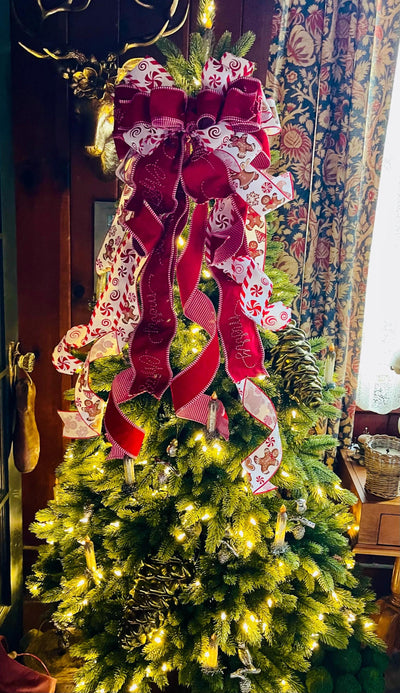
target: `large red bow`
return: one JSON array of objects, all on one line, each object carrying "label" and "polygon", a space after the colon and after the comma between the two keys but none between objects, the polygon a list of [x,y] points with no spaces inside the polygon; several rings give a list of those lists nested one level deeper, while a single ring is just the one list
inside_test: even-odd
[{"label": "large red bow", "polygon": [[[274,439],[279,447],[276,417],[272,404],[247,378],[265,374],[261,341],[254,321],[271,329],[280,329],[290,320],[290,311],[280,304],[268,305],[272,285],[262,270],[265,253],[265,234],[260,233],[258,257],[254,249],[250,252],[245,226],[249,203],[262,229],[263,224],[257,213],[278,206],[291,197],[291,178],[285,174],[276,180],[264,173],[270,162],[267,130],[277,131],[279,125],[271,103],[266,102],[259,81],[251,77],[252,63],[225,54],[220,63],[210,59],[203,70],[203,88],[196,98],[188,98],[184,91],[176,88],[167,72],[152,59],[142,60],[116,88],[114,137],[121,162],[117,173],[126,185],[113,226],[105,242],[110,261],[110,279],[87,328],[80,331],[78,344],[86,343],[97,337],[102,344],[107,333],[99,316],[108,305],[114,317],[113,331],[116,335],[121,327],[121,310],[130,295],[135,306],[131,316],[130,355],[131,366],[115,378],[105,414],[107,435],[112,444],[110,457],[137,456],[145,433],[126,418],[118,405],[142,392],[148,392],[159,398],[170,385],[177,415],[203,423],[207,421],[209,398],[204,393],[213,380],[219,364],[219,332],[226,359],[226,369],[237,385],[245,407],[276,432]],[[207,331],[210,338],[207,346],[189,367],[173,378],[169,362],[169,349],[176,330],[176,317],[173,309],[172,288],[176,273],[184,314]],[[206,245],[208,263],[220,289],[220,306],[217,319],[212,302],[197,288]],[[185,251],[177,259],[177,240],[188,218],[188,195],[197,202]],[[65,352],[72,343],[72,330],[55,350],[55,363],[60,370],[66,370]],[[220,403],[216,426],[223,437],[228,437],[227,417]],[[257,480],[258,489],[268,490],[271,473]],[[140,269],[140,321],[136,303],[136,279]],[[83,375],[81,388],[88,397],[87,381]],[[216,200],[212,214],[208,217],[208,202]]]}]

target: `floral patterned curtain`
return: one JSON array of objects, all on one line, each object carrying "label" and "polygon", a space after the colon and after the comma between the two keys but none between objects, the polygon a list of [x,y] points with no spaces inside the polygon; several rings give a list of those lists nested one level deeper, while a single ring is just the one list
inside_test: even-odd
[{"label": "floral patterned curtain", "polygon": [[300,292],[293,314],[308,336],[326,336],[336,347],[338,382],[346,387],[340,436],[346,445],[351,442],[367,273],[380,171],[400,32],[400,0],[280,0],[275,9],[267,89],[280,106],[282,130],[279,145],[281,156],[279,166],[292,172],[296,194],[294,202],[279,210],[279,234],[285,243],[281,265],[298,285]]}]

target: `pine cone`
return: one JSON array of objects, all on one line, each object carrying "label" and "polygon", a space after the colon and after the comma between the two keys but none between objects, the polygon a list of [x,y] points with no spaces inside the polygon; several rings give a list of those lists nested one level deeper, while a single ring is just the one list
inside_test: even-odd
[{"label": "pine cone", "polygon": [[300,328],[288,327],[284,330],[277,333],[278,341],[270,350],[271,366],[283,379],[285,388],[289,395],[299,404],[303,403],[312,408],[319,406],[322,402],[322,382],[319,376],[319,370],[314,356],[311,352],[311,348],[306,339],[305,334]]}]

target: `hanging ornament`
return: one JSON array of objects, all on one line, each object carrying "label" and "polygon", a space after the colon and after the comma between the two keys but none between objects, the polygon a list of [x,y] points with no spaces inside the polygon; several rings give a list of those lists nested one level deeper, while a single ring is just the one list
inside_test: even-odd
[{"label": "hanging ornament", "polygon": [[286,552],[288,546],[285,540],[286,529],[287,521],[287,514],[285,505],[282,505],[278,513],[276,525],[274,541],[272,545],[271,550],[274,555],[278,555]]},{"label": "hanging ornament", "polygon": [[173,458],[176,457],[178,448],[178,441],[175,437],[168,446],[167,449],[167,454],[171,457]]},{"label": "hanging ornament", "polygon": [[296,540],[300,540],[304,537],[305,533],[305,528],[303,525],[299,524],[295,526],[292,531],[293,535]]},{"label": "hanging ornament", "polygon": [[250,693],[252,687],[251,684],[250,680],[244,677],[240,680],[240,693]]},{"label": "hanging ornament", "polygon": [[220,548],[217,555],[218,559],[221,564],[225,564],[234,556],[238,559],[239,555],[235,549],[227,541],[223,540],[220,545]]},{"label": "hanging ornament", "polygon": [[145,643],[151,630],[162,628],[162,613],[170,610],[171,606],[177,603],[179,593],[188,586],[192,578],[189,572],[181,560],[175,557],[168,560],[162,561],[153,558],[143,563],[139,570],[137,578],[133,587],[130,592],[131,598],[127,600],[125,607],[126,621],[129,625],[123,635],[123,645],[128,649]]},{"label": "hanging ornament", "polygon": [[334,345],[330,344],[326,355],[324,371],[324,378],[326,385],[331,386],[329,387],[334,387],[334,377],[335,363],[336,357]]},{"label": "hanging ornament", "polygon": [[295,326],[290,326],[277,333],[278,341],[270,350],[271,365],[283,379],[285,389],[297,403],[306,405],[312,408],[319,406],[322,402],[322,384],[319,374],[319,370],[314,356],[311,352],[311,348],[303,331]]},{"label": "hanging ornament", "polygon": [[123,460],[124,472],[125,484],[129,487],[133,485],[135,481],[135,473],[134,458],[125,455]]},{"label": "hanging ornament", "polygon": [[252,657],[248,648],[245,643],[241,642],[238,645],[238,656],[243,665],[243,666],[230,674],[230,678],[236,678],[240,679],[240,692],[249,693],[251,690],[251,683],[247,677],[248,675],[252,675],[260,673],[261,669],[255,667],[252,660]]},{"label": "hanging ornament", "polygon": [[306,499],[302,498],[300,498],[296,500],[296,511],[301,514],[305,513],[307,510],[307,504]]},{"label": "hanging ornament", "polygon": [[203,673],[208,674],[213,674],[219,671],[218,664],[218,641],[215,633],[210,637],[208,646],[202,657],[202,666],[201,666]]}]

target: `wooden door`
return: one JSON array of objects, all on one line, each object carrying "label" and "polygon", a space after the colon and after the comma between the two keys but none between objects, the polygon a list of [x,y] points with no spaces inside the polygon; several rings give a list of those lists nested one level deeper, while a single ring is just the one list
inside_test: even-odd
[{"label": "wooden door", "polygon": [[0,399],[1,403],[0,416],[0,632],[7,635],[11,643],[17,639],[21,628],[22,584],[22,547],[21,478],[13,463],[11,451],[11,438],[13,422],[13,401],[8,360],[9,347],[16,342],[18,336],[17,305],[14,176],[11,139],[11,102],[10,39],[8,9],[7,3],[0,3],[0,200]]}]

